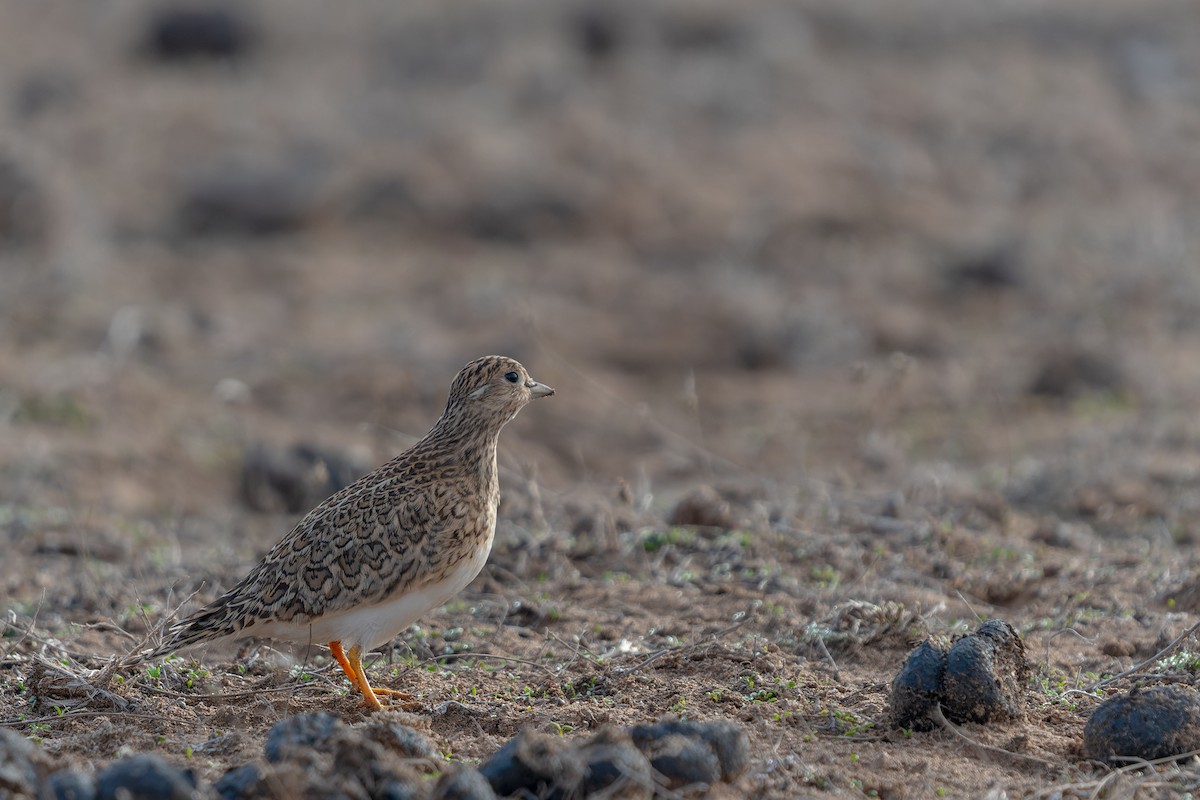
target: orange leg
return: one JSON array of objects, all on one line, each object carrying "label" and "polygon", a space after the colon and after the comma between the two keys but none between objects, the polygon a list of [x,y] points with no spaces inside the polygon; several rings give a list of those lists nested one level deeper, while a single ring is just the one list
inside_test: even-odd
[{"label": "orange leg", "polygon": [[344,652],[340,641],[329,642],[329,648],[332,654],[337,661],[344,672],[353,684],[357,685],[357,677],[351,665],[347,659]]},{"label": "orange leg", "polygon": [[378,699],[376,694],[382,694],[399,698],[404,701],[409,701],[401,704],[402,709],[414,705],[415,698],[412,694],[384,688],[372,689],[367,678],[361,659],[362,654],[360,646],[352,646],[348,654],[344,652],[340,642],[332,642],[328,644],[333,655],[354,686],[358,687],[363,696],[363,707],[373,711],[382,710],[382,705]]}]

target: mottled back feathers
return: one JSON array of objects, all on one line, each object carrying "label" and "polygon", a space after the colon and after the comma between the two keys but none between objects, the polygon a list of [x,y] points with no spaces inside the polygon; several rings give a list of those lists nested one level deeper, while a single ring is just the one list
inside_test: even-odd
[{"label": "mottled back feathers", "polygon": [[372,606],[437,583],[452,573],[460,562],[491,548],[499,496],[495,451],[499,432],[530,400],[553,394],[553,389],[532,380],[520,362],[501,356],[486,356],[467,364],[453,381],[445,410],[431,430],[411,448],[320,503],[287,534],[241,582],[203,609],[171,626],[164,644],[144,656],[158,656],[192,644],[282,623],[302,624],[364,606]]}]

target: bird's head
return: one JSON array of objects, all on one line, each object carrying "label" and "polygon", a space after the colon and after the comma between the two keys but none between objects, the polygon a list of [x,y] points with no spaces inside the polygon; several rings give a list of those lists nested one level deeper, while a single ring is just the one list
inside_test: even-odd
[{"label": "bird's head", "polygon": [[467,364],[453,380],[444,418],[462,417],[495,421],[497,429],[513,419],[520,410],[532,400],[555,394],[554,389],[531,378],[524,366],[512,358],[492,355],[479,358]]}]

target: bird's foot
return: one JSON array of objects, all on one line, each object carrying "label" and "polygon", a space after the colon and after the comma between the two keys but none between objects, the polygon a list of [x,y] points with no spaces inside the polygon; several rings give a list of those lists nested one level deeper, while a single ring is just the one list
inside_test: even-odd
[{"label": "bird's foot", "polygon": [[[373,688],[373,697],[363,699],[360,707],[370,711],[393,710],[399,710],[409,712],[419,711],[422,707],[416,696],[405,692],[383,688]],[[379,696],[385,697],[385,702],[380,702]]]}]

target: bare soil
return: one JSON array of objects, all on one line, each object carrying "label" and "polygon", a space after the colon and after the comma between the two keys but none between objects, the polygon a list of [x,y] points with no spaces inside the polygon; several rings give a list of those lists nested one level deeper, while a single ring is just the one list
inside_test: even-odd
[{"label": "bare soil", "polygon": [[[1200,16],[1179,0],[1049,7],[1033,2],[786,2],[354,3],[266,0],[236,7],[249,31],[230,56],[156,54],[145,30],[156,3],[44,1],[0,8],[0,725],[34,739],[50,764],[93,770],[128,752],[154,751],[209,781],[259,755],[269,726],[295,712],[330,709],[352,723],[364,715],[323,649],[228,642],[117,676],[96,671],[239,578],[299,515],[246,497],[240,481],[248,453],[306,443],[368,469],[411,443],[436,418],[455,370],[481,353],[513,354],[559,395],[529,408],[502,435],[502,515],[490,564],[466,592],[383,650],[369,668],[375,681],[415,693],[422,708],[400,718],[426,732],[447,760],[479,763],[523,727],[569,737],[667,715],[739,721],[752,738],[751,768],[712,796],[1157,797],[1198,790],[1200,774],[1188,764],[1116,774],[1084,757],[1082,728],[1099,702],[1136,684],[1199,683],[1196,624],[1200,488]],[[1033,669],[1022,720],[913,734],[888,722],[889,683],[917,641],[966,632],[997,616],[1021,633]]]}]

